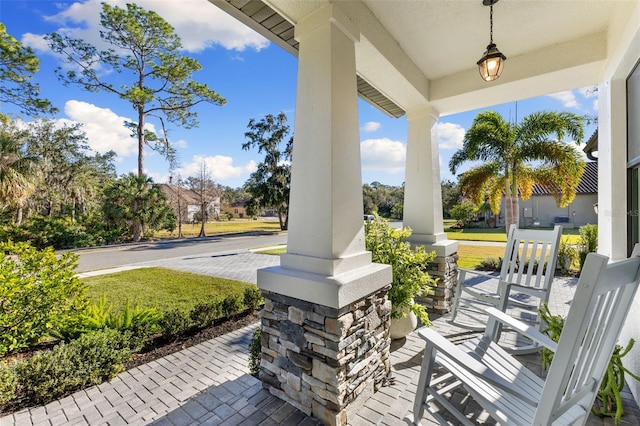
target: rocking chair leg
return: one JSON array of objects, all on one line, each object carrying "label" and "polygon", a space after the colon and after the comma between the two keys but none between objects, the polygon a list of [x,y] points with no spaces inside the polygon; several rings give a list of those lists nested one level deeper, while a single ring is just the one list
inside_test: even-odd
[{"label": "rocking chair leg", "polygon": [[462,295],[462,287],[464,283],[466,272],[460,269],[458,280],[456,284],[455,292],[452,305],[450,322],[454,324],[457,313],[459,307],[460,299]]},{"label": "rocking chair leg", "polygon": [[423,357],[418,384],[417,383],[416,396],[414,402],[413,413],[408,415],[404,418],[413,424],[413,425],[420,426],[422,417],[424,413],[426,401],[428,394],[427,390],[430,385],[431,379],[435,364],[436,351],[434,346],[428,342],[423,353]]}]

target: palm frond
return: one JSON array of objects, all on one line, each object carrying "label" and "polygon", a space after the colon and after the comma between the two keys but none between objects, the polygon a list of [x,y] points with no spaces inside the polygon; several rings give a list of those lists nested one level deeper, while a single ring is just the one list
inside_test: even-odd
[{"label": "palm frond", "polygon": [[491,162],[473,168],[463,173],[460,177],[460,186],[462,189],[463,196],[467,197],[476,205],[484,201],[484,197],[490,187],[491,189],[495,184],[495,180],[499,180],[501,177],[500,170],[501,168],[499,163],[495,162]]}]

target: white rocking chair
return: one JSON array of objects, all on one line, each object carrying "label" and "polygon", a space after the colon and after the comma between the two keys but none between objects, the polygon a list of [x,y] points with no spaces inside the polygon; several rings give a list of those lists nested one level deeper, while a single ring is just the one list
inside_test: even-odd
[{"label": "white rocking chair", "polygon": [[[454,296],[450,322],[459,327],[479,331],[484,331],[486,318],[484,309],[488,304],[503,312],[513,307],[523,310],[532,317],[536,327],[539,331],[541,324],[538,314],[538,310],[542,304],[548,302],[552,282],[554,277],[562,227],[557,225],[551,230],[521,229],[511,225],[499,276],[478,271],[460,269]],[[533,341],[508,348],[511,352],[522,354],[536,352],[541,347]],[[470,280],[483,281],[481,285],[469,285]],[[473,299],[463,301],[463,293],[470,295]],[[460,316],[468,321],[459,321]],[[490,285],[485,287],[487,280]]]},{"label": "white rocking chair", "polygon": [[[640,245],[636,245],[631,258],[610,264],[607,257],[595,254],[588,254],[558,345],[532,327],[518,321],[494,308],[486,309],[491,319],[483,337],[456,346],[431,329],[421,329],[419,334],[426,342],[413,411],[405,419],[418,426],[426,409],[442,424],[450,424],[440,411],[444,408],[463,424],[471,426],[472,422],[461,413],[451,401],[453,390],[461,387],[492,417],[501,425],[546,426],[550,425],[585,424],[608,365],[622,326],[632,303],[640,280]],[[505,322],[555,352],[554,357],[545,381],[526,368],[493,341],[498,321]],[[446,373],[432,380],[432,374],[436,365],[442,366]]]}]

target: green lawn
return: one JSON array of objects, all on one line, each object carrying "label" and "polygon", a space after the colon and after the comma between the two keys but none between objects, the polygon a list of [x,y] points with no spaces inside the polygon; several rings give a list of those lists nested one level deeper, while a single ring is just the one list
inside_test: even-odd
[{"label": "green lawn", "polygon": [[[478,241],[489,241],[506,242],[506,234],[504,228],[492,228],[494,229],[478,228],[454,229],[446,227],[445,229],[448,239],[455,240]],[[563,228],[562,232],[563,240],[567,240],[568,244],[579,244],[579,228]],[[538,228],[541,229],[552,229],[550,228]]]},{"label": "green lawn", "polygon": [[255,285],[249,283],[157,267],[137,269],[110,274],[84,278],[82,280],[89,288],[88,294],[92,303],[97,303],[102,296],[106,295],[108,303],[113,303],[113,311],[121,311],[126,304],[126,299],[130,300],[132,306],[136,304],[141,307],[154,307],[162,312],[174,309],[178,309],[188,312],[197,303],[216,299],[221,300],[230,294],[236,293],[243,295],[245,288]]},{"label": "green lawn", "polygon": [[458,267],[465,269],[473,269],[480,264],[481,261],[488,258],[496,258],[504,256],[505,247],[493,246],[473,246],[460,244],[458,250]]},{"label": "green lawn", "polygon": [[[491,257],[497,258],[504,256],[504,248],[497,246],[473,246],[460,244],[458,252],[459,257],[458,264],[459,267],[467,269],[472,269],[479,264],[483,259]],[[278,255],[287,251],[285,246],[281,248],[273,249],[268,249],[256,252],[256,253],[263,254]]]},{"label": "green lawn", "polygon": [[[279,221],[266,221],[262,219],[255,220],[247,219],[235,219],[230,221],[210,222],[205,225],[205,231],[208,236],[212,235],[258,231],[271,231],[275,232],[280,231]],[[182,230],[184,237],[196,237],[200,233],[201,224],[182,224]],[[159,239],[176,238],[177,234],[177,227],[173,234],[166,231],[158,231],[155,235]]]}]

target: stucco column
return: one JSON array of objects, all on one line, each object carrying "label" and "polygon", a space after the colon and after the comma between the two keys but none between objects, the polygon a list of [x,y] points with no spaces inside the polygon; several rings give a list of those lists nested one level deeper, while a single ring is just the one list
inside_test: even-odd
[{"label": "stucco column", "polygon": [[300,22],[296,27],[296,38],[300,42],[295,122],[287,252],[281,256],[281,266],[258,271],[258,284],[260,288],[332,307],[339,308],[382,287],[392,281],[389,267],[371,263],[371,254],[365,251],[357,99],[355,56],[355,43],[359,36],[357,26],[339,11],[335,5],[328,5]]},{"label": "stucco column", "polygon": [[457,260],[458,242],[448,240],[443,228],[442,202],[438,144],[436,126],[440,112],[430,107],[407,111],[408,132],[403,225],[411,228],[413,232],[409,240],[413,245],[423,245],[429,251],[435,251],[437,257],[429,269],[431,275],[438,277],[438,285],[434,292],[423,301],[429,309],[448,312],[457,272]]},{"label": "stucco column", "polygon": [[598,252],[615,259],[621,259],[627,257],[627,239],[622,237],[627,235],[627,198],[626,165],[627,161],[626,132],[626,84],[624,79],[614,79],[600,85],[598,92],[599,127],[598,132],[598,238]]},{"label": "stucco column", "polygon": [[391,306],[388,296],[391,280],[391,267],[373,263],[365,248],[357,102],[355,45],[360,34],[357,27],[333,2],[297,23],[294,36],[300,42],[287,252],[280,257],[280,266],[258,270],[258,285],[266,299],[262,315],[262,354],[260,378],[271,393],[329,425],[346,425],[358,409],[381,384],[390,371],[389,350],[389,326]]}]

